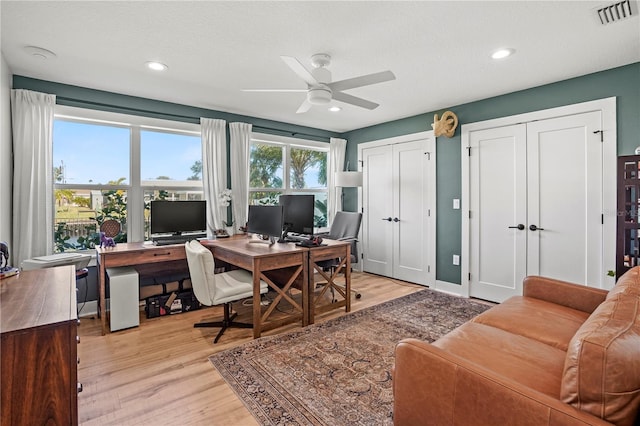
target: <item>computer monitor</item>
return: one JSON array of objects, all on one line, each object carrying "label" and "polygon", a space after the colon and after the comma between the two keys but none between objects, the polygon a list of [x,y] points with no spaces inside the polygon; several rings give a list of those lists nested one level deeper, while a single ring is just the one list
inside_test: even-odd
[{"label": "computer monitor", "polygon": [[199,232],[206,232],[206,200],[200,200],[178,201],[158,200],[151,200],[151,234],[167,234],[180,235],[184,233]]},{"label": "computer monitor", "polygon": [[[247,232],[251,233],[258,234],[264,237],[268,236],[271,244],[275,243],[275,238],[280,236],[282,231],[283,211],[283,206],[263,205],[249,205],[248,210],[248,215]],[[256,242],[261,240],[250,240]]]},{"label": "computer monitor", "polygon": [[313,235],[314,231],[314,216],[315,204],[314,195],[280,195],[279,199],[279,203],[283,208],[283,237],[289,232],[301,234]]}]

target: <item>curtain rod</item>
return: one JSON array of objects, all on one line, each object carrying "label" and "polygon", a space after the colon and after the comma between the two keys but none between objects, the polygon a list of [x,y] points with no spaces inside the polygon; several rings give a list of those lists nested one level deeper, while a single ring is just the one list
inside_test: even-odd
[{"label": "curtain rod", "polygon": [[315,135],[306,133],[291,131],[284,130],[280,129],[267,127],[263,126],[259,126],[255,125],[256,126],[252,126],[252,129],[258,129],[277,132],[284,133],[293,137],[298,136],[304,136],[311,137],[315,139],[319,139],[327,141],[331,138],[327,136],[325,136]]},{"label": "curtain rod", "polygon": [[[89,105],[98,107],[114,109],[138,113],[149,114],[165,117],[171,117],[185,121],[200,123],[200,117],[196,117],[164,112],[156,112],[143,109],[109,104],[100,102],[82,100],[61,96],[56,96],[56,99],[67,103]],[[263,130],[283,133],[292,137],[301,136],[311,137],[317,140],[323,140],[328,141],[330,137],[286,130],[264,126],[252,125],[252,129],[259,129]]]}]

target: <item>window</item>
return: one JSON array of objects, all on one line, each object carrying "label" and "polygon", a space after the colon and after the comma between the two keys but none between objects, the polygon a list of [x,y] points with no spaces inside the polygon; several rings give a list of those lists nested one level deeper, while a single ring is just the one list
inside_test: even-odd
[{"label": "window", "polygon": [[250,165],[249,200],[250,204],[277,204],[279,195],[284,194],[313,194],[315,198],[315,228],[327,227],[327,177],[329,145],[325,143],[268,135],[254,134],[250,148]]},{"label": "window", "polygon": [[94,248],[99,242],[99,225],[107,219],[114,219],[121,224],[120,234],[115,238],[116,242],[149,240],[149,202],[155,199],[186,200],[203,199],[201,141],[199,125],[57,106],[53,132],[54,194],[55,211],[54,228],[55,251],[59,252]]}]

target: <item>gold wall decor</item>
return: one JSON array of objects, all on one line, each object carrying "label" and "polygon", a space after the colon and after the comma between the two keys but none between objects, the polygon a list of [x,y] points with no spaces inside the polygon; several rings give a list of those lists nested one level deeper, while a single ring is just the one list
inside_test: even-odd
[{"label": "gold wall decor", "polygon": [[434,131],[434,135],[437,137],[443,135],[444,135],[450,138],[453,136],[458,124],[458,118],[455,113],[449,111],[443,112],[442,118],[439,118],[438,114],[434,114],[434,123],[431,125]]}]

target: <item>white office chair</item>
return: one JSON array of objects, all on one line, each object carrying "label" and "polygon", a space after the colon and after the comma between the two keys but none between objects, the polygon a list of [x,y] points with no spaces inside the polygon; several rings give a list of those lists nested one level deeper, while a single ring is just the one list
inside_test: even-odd
[{"label": "white office chair", "polygon": [[[231,314],[231,302],[251,297],[253,296],[253,278],[250,272],[240,269],[217,274],[214,274],[214,260],[212,252],[197,241],[197,240],[185,243],[185,247],[192,287],[195,295],[199,302],[207,306],[224,304],[224,320],[215,322],[196,323],[193,327],[222,327],[214,340],[216,344],[226,329],[230,327],[251,328],[253,324],[241,323],[233,321],[238,312]],[[267,293],[268,285],[262,280],[260,286],[260,294]]]}]

